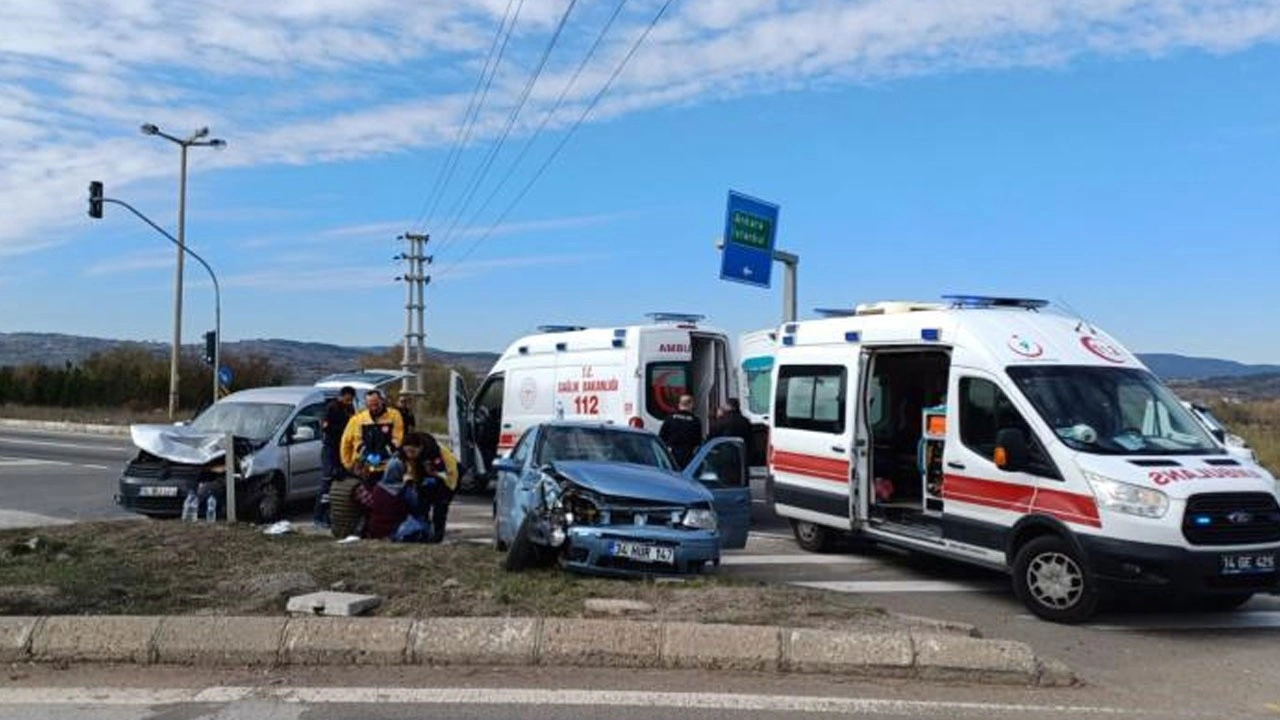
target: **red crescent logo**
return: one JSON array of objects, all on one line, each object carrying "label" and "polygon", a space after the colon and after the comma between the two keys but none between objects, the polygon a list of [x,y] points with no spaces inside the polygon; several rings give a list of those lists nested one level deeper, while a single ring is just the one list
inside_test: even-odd
[{"label": "red crescent logo", "polygon": [[1125,356],[1123,352],[1114,346],[1090,336],[1085,336],[1081,338],[1081,345],[1091,353],[1108,362],[1122,365],[1125,361]]}]

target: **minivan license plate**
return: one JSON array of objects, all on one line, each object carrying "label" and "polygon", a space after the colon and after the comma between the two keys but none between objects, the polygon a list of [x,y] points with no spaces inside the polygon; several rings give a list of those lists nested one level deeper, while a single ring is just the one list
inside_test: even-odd
[{"label": "minivan license plate", "polygon": [[655,545],[621,541],[613,542],[610,549],[613,556],[642,562],[651,563],[674,564],[674,549]]},{"label": "minivan license plate", "polygon": [[1220,557],[1220,572],[1224,575],[1264,574],[1276,572],[1276,559],[1274,551],[1265,553],[1241,553],[1225,554]]},{"label": "minivan license plate", "polygon": [[175,486],[143,486],[139,488],[138,496],[143,497],[177,497],[179,488]]}]

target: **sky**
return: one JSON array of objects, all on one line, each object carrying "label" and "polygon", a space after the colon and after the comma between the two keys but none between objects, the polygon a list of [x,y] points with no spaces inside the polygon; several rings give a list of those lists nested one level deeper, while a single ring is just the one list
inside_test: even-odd
[{"label": "sky", "polygon": [[[224,340],[274,337],[357,345],[391,344],[405,331],[400,233],[430,233],[426,331],[433,348],[496,351],[540,324],[623,325],[656,311],[693,312],[733,334],[777,324],[781,318],[781,272],[768,290],[721,280],[718,249],[730,189],[780,205],[777,247],[799,254],[799,313],[877,300],[932,300],[952,292],[1040,297],[1063,303],[1139,352],[1175,352],[1261,363],[1280,363],[1280,202],[1280,0],[205,0],[8,0],[0,7],[0,329],[170,341],[173,321],[175,247],[122,208],[109,204],[101,221],[86,216],[89,180],[176,233],[179,167],[178,146],[138,131],[143,122],[183,138],[204,125],[228,147],[190,149],[185,239],[220,276]],[[213,326],[213,293],[201,267],[187,263],[182,335],[191,344]]]}]

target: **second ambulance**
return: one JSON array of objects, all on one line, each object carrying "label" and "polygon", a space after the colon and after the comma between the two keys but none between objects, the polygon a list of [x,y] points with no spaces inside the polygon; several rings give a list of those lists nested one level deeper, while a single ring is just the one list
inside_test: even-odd
[{"label": "second ambulance", "polygon": [[1017,596],[1038,617],[1057,622],[1082,622],[1093,615],[1105,591],[1144,589],[1193,597],[1202,605],[1224,610],[1244,603],[1255,593],[1277,590],[1276,558],[1280,551],[1280,507],[1275,479],[1260,466],[1230,456],[1162,383],[1115,339],[1083,320],[1056,313],[1042,300],[955,296],[938,303],[894,302],[867,304],[835,317],[790,323],[779,328],[772,370],[772,407],[768,410],[771,493],[778,514],[790,519],[802,548],[823,551],[839,533],[853,533],[875,541],[1009,572]]}]

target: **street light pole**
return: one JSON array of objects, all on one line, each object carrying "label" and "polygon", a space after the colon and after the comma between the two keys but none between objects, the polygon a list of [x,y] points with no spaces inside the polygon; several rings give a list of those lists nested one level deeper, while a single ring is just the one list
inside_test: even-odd
[{"label": "street light pole", "polygon": [[[159,136],[180,146],[180,178],[177,233],[177,255],[176,264],[173,337],[170,362],[170,382],[168,415],[171,420],[176,414],[179,398],[182,313],[185,251],[185,215],[188,155],[188,149],[193,146],[206,146],[221,150],[226,144],[224,140],[216,139],[203,140],[210,133],[207,127],[199,129],[186,139],[175,137],[160,130],[156,125],[148,123],[141,126],[142,134]],[[217,375],[219,367],[215,358],[214,374],[215,402],[217,398]],[[222,341],[219,335],[217,345]]]}]

